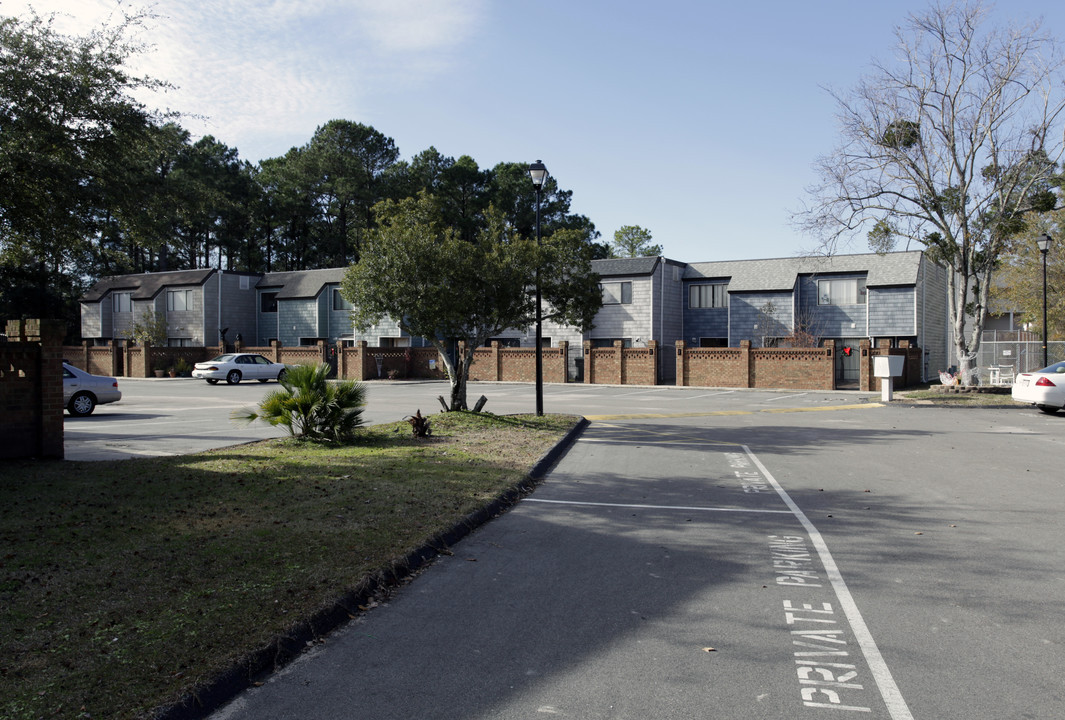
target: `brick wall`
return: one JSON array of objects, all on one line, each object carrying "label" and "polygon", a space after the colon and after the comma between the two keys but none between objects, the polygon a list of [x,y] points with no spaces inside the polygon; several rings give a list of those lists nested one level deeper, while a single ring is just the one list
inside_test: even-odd
[{"label": "brick wall", "polygon": [[10,459],[24,457],[62,458],[64,454],[62,355],[62,340],[65,330],[64,322],[53,320],[21,320],[7,322],[6,331],[9,342],[0,345],[0,458]]},{"label": "brick wall", "polygon": [[647,348],[624,348],[622,341],[616,341],[611,348],[595,348],[589,340],[584,345],[585,368],[584,373],[584,382],[588,384],[643,385],[657,385],[659,362],[659,347],[657,341],[649,341]]},{"label": "brick wall", "polygon": [[894,378],[893,388],[902,388],[922,382],[923,378],[922,358],[923,354],[919,347],[913,346],[907,341],[901,341],[899,348],[890,348],[890,341],[884,340],[880,341],[877,348],[872,348],[868,340],[860,342],[860,389],[864,391],[872,391],[879,392],[882,388],[882,380],[874,376],[874,357],[881,356],[904,356],[903,376]]},{"label": "brick wall", "polygon": [[[509,348],[501,347],[497,341],[493,341],[491,347],[475,349],[468,380],[479,381],[535,382],[535,348]],[[553,383],[564,383],[568,381],[568,342],[563,341],[555,348],[542,348],[541,353],[543,381]]]},{"label": "brick wall", "polygon": [[751,348],[750,341],[743,340],[738,348],[688,348],[683,341],[676,343],[677,365],[677,385],[688,386],[755,388],[818,389],[830,390],[834,388],[834,343],[830,341],[822,348],[797,349]]},{"label": "brick wall", "polygon": [[366,341],[360,340],[353,346],[339,348],[338,377],[345,379],[365,380],[380,378],[388,378],[390,373],[399,379],[417,378],[440,379],[446,377],[445,367],[435,347],[408,348],[386,348],[369,346]]}]

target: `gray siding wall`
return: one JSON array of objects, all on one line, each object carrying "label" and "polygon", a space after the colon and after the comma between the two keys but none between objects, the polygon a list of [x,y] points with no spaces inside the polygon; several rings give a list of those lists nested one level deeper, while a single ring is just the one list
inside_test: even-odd
[{"label": "gray siding wall", "polygon": [[946,370],[951,363],[947,360],[950,356],[948,325],[947,270],[926,259],[922,259],[917,287],[918,319],[918,343],[924,351],[924,379],[934,378],[940,370]]},{"label": "gray siding wall", "polygon": [[326,298],[326,326],[324,336],[328,337],[331,343],[335,343],[340,340],[351,340],[353,336],[353,326],[350,310],[333,310],[333,303],[334,291],[339,285],[328,285],[324,294]]},{"label": "gray siding wall", "polygon": [[903,287],[885,288],[877,287],[868,289],[869,337],[886,336],[908,336],[917,334],[915,322],[915,300],[916,292],[914,287]]},{"label": "gray siding wall", "polygon": [[717,278],[684,283],[680,302],[683,309],[683,339],[691,345],[698,345],[700,338],[729,338],[729,310],[727,306],[719,308],[690,308],[690,287],[694,285],[727,284],[729,278]]},{"label": "gray siding wall", "polygon": [[105,302],[97,302],[95,303],[80,303],[81,328],[80,332],[83,339],[92,339],[104,337],[103,332],[104,320],[103,315]]},{"label": "gray siding wall", "polygon": [[[158,314],[166,316],[167,338],[191,338],[192,345],[204,345],[209,339],[213,344],[218,340],[217,326],[217,280],[212,276],[205,285],[166,287],[158,293],[155,306]],[[167,311],[167,295],[170,290],[189,290],[188,309],[183,311]],[[209,309],[215,309],[214,317],[209,314]],[[213,327],[208,331],[208,322],[213,322]]]},{"label": "gray siding wall", "polygon": [[255,295],[256,331],[256,340],[255,344],[259,346],[268,346],[271,339],[279,339],[280,333],[279,320],[280,322],[280,312],[266,313],[261,312],[261,299],[262,291],[257,291]]},{"label": "gray siding wall", "polygon": [[[774,338],[791,335],[794,310],[792,292],[765,292],[763,293],[737,293],[729,295],[730,313],[730,323],[729,346],[738,347],[741,340],[750,340],[753,347],[762,347],[763,337]],[[773,307],[767,316],[764,309],[770,302]]]},{"label": "gray siding wall", "polygon": [[282,345],[291,346],[300,345],[300,338],[318,338],[317,311],[317,303],[315,299],[301,299],[282,300],[278,302],[279,341]]},{"label": "gray siding wall", "polygon": [[[239,333],[244,344],[249,345],[256,342],[256,318],[258,297],[255,287],[256,277],[247,277],[245,289],[241,289],[241,276],[224,273],[221,276],[221,327],[229,329],[226,336],[228,342],[233,343]],[[208,305],[204,318],[205,325],[204,344],[213,344],[218,342],[218,329],[219,317],[216,305]],[[213,284],[217,295],[219,277],[210,277],[205,286],[205,291]]]},{"label": "gray siding wall", "polygon": [[683,267],[662,262],[656,275],[653,301],[651,306],[654,314],[655,339],[659,342],[661,353],[659,360],[659,381],[668,381],[676,378],[676,353],[672,351],[677,340],[683,339],[684,328],[685,292],[686,287],[681,279]]},{"label": "gray siding wall", "polygon": [[[139,306],[144,301],[134,301],[132,305],[133,312],[112,312],[112,321],[111,338],[116,339],[121,339],[128,338],[134,322],[134,318]],[[113,302],[112,297],[109,297],[107,302]]]},{"label": "gray siding wall", "polygon": [[603,283],[632,282],[632,302],[628,304],[615,304],[603,305],[593,321],[595,326],[588,334],[588,339],[630,338],[634,344],[643,344],[652,337],[651,311],[654,306],[653,302],[654,290],[652,278],[647,276],[639,277],[616,277],[604,278]]},{"label": "gray siding wall", "polygon": [[[840,279],[865,277],[864,273],[859,275],[843,276],[801,276],[799,280],[799,295],[797,321],[800,330],[820,338],[850,338],[867,336],[867,304],[843,305],[818,305],[818,296],[817,279]],[[867,290],[867,303],[869,302]]]}]

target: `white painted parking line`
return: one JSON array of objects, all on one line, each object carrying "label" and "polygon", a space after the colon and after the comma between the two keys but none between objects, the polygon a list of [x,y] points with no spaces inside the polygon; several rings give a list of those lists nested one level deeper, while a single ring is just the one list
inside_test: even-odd
[{"label": "white painted parking line", "polygon": [[724,395],[733,394],[737,391],[733,390],[727,390],[729,391],[724,391],[708,393],[704,393],[695,395],[685,395],[680,398],[682,400],[691,400]]},{"label": "white painted parking line", "polygon": [[769,399],[763,402],[775,402],[781,400],[807,396],[810,393],[798,393],[796,394],[787,395]]},{"label": "white painted parking line", "polygon": [[[843,610],[876,683],[892,720],[914,720],[900,691],[831,554],[825,541],[818,530],[749,447],[743,444],[743,450],[805,529],[820,559],[840,606]],[[861,708],[846,708],[838,704],[813,704],[806,702],[807,706],[818,707],[861,710]],[[803,613],[832,613],[830,608],[818,609],[803,606]],[[808,690],[804,690],[803,697],[807,701]],[[786,609],[798,611],[785,604]],[[828,620],[818,620],[815,622],[832,622]]]},{"label": "white painted parking line", "polygon": [[638,395],[665,392],[661,389],[649,389],[645,390],[623,393],[619,393],[613,397],[628,397]]},{"label": "white painted parking line", "polygon": [[791,514],[791,510],[776,510],[724,507],[653,505],[647,504],[631,504],[573,501],[541,499],[529,497],[524,501],[545,504],[551,504],[577,506],[603,507],[631,509],[663,510],[721,512],[732,513],[769,514]]}]

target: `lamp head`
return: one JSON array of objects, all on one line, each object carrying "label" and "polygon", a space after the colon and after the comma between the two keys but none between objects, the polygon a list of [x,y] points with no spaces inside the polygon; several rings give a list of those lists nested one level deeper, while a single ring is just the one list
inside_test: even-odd
[{"label": "lamp head", "polygon": [[541,189],[546,181],[548,174],[547,168],[545,166],[539,159],[536,162],[528,166],[528,173],[533,183],[537,189]]}]

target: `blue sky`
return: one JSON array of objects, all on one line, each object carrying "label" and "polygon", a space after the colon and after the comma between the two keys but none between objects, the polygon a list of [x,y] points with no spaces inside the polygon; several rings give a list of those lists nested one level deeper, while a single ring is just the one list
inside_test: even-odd
[{"label": "blue sky", "polygon": [[[148,103],[190,114],[181,121],[195,136],[211,133],[254,163],[308,142],[316,127],[336,117],[365,123],[394,139],[404,159],[432,146],[448,156],[470,155],[484,168],[500,162],[542,160],[562,187],[573,191],[572,210],[589,216],[607,241],[621,225],[645,226],[670,257],[688,262],[790,256],[812,249],[816,242],[790,227],[789,217],[814,179],[812,163],[836,145],[835,105],[823,87],[845,90],[855,85],[874,57],[889,60],[893,56],[895,27],[929,4],[904,0],[895,3],[831,0],[736,2],[589,0],[158,0],[141,39],[155,47],[138,61],[142,69],[179,87],[166,95],[144,98]],[[42,14],[58,11],[70,16],[59,25],[81,33],[119,8],[146,7],[130,0],[0,0],[0,14],[20,15],[30,3]],[[1044,28],[1065,42],[1065,2],[1010,0],[993,9],[995,20],[1044,20]],[[866,252],[864,240],[858,237],[848,250]]]}]

